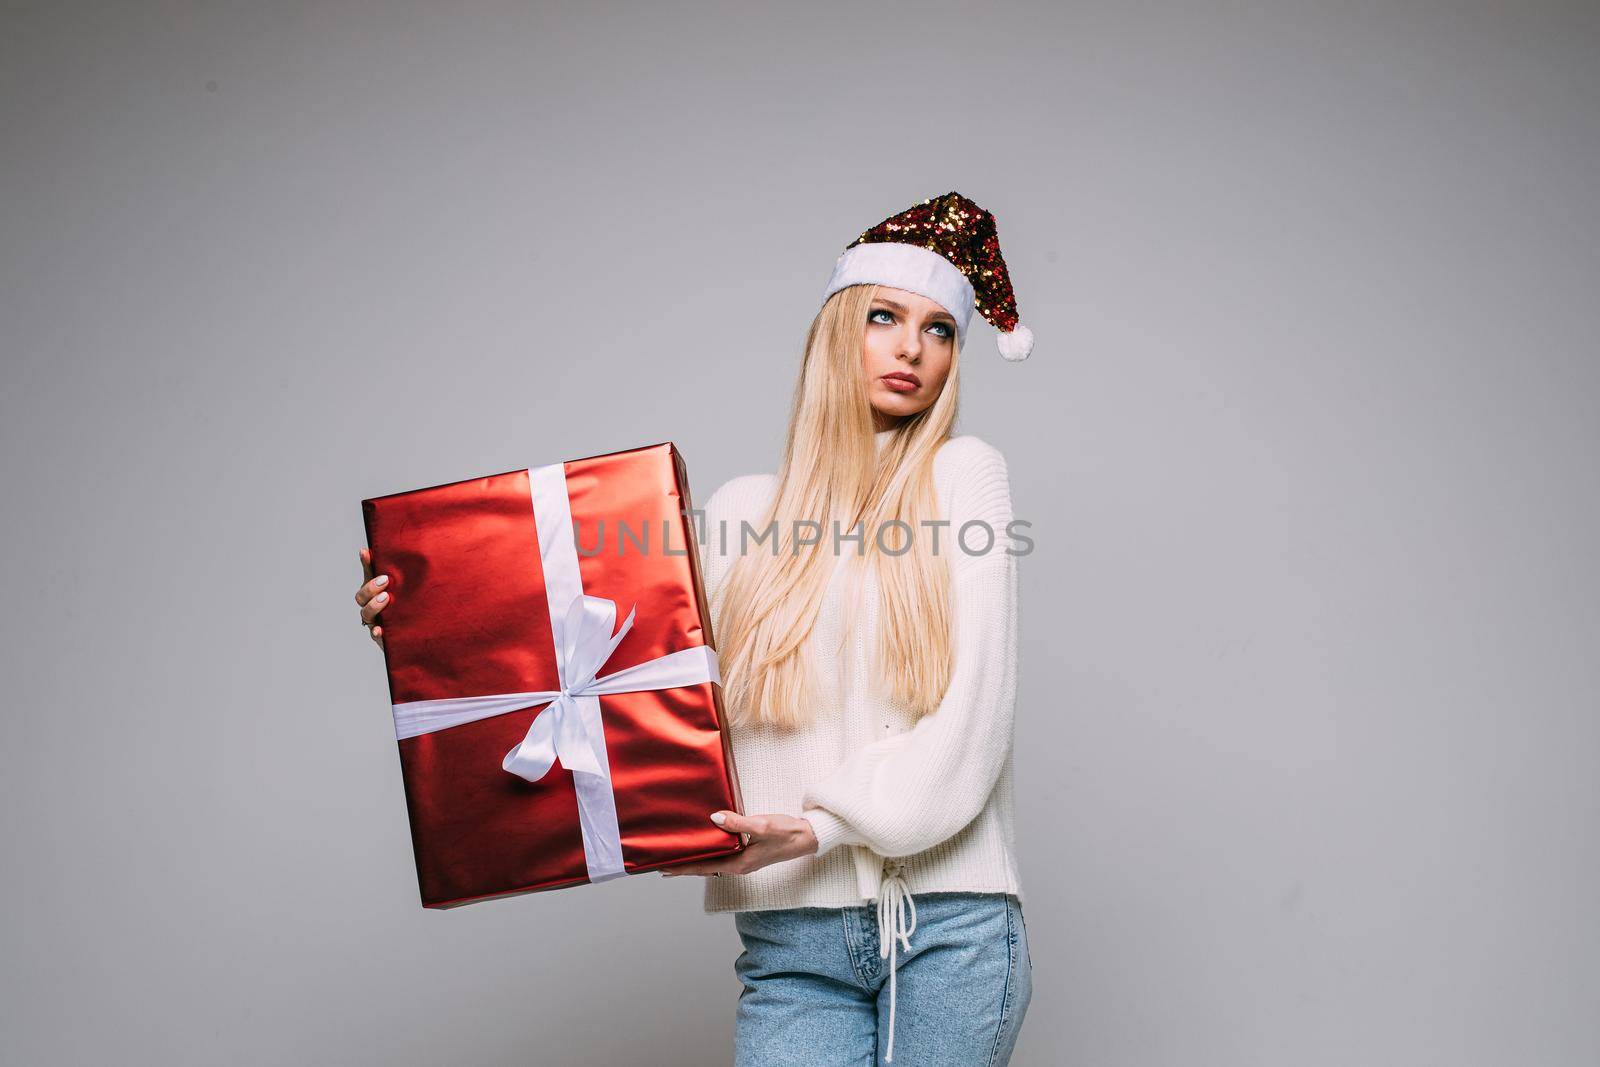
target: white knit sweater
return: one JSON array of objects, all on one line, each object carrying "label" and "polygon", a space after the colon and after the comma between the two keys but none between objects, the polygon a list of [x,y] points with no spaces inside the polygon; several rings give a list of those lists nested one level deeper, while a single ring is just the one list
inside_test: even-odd
[{"label": "white knit sweater", "polygon": [[[808,818],[820,843],[818,854],[770,865],[744,876],[705,877],[704,908],[710,912],[817,906],[838,907],[879,900],[881,944],[888,953],[898,938],[886,927],[904,933],[905,896],[928,891],[1008,892],[1023,900],[1015,851],[1012,768],[1017,661],[1017,555],[1007,527],[1013,516],[1006,462],[1000,451],[974,435],[958,435],[942,443],[934,459],[935,486],[946,527],[938,528],[938,551],[950,561],[955,625],[955,667],[938,710],[914,723],[902,705],[874,695],[864,683],[877,636],[876,584],[869,567],[862,578],[857,610],[865,613],[856,632],[853,658],[819,655],[815,661],[822,695],[810,727],[792,732],[765,726],[733,728],[730,736],[746,814],[784,813]],[[723,581],[740,549],[741,521],[758,533],[778,480],[775,474],[745,474],[723,483],[706,502],[702,560],[713,613],[720,609]],[[837,648],[848,568],[857,551],[846,541],[807,648]],[[959,546],[953,538],[971,520],[982,520],[995,535],[992,548],[983,526],[970,527]],[[772,551],[751,534],[746,551]],[[875,435],[880,448],[891,431]]]}]

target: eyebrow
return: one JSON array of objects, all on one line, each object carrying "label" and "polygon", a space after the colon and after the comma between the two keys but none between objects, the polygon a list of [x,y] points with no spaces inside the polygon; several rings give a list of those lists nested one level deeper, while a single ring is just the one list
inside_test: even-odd
[{"label": "eyebrow", "polygon": [[[903,314],[908,313],[908,309],[903,305],[889,298],[879,296],[873,298],[873,303],[880,303]],[[932,315],[932,320],[946,322],[954,327],[954,319],[947,312],[940,310]]]}]

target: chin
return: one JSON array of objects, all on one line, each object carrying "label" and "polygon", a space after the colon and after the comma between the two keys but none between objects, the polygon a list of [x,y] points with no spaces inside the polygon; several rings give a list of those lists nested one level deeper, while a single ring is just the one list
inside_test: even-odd
[{"label": "chin", "polygon": [[926,405],[906,401],[902,398],[896,396],[897,403],[876,403],[872,406],[883,414],[899,419],[903,419],[917,414],[925,409]]},{"label": "chin", "polygon": [[875,388],[874,406],[887,413],[903,416],[916,413],[926,406],[916,394],[898,393],[880,385]]}]

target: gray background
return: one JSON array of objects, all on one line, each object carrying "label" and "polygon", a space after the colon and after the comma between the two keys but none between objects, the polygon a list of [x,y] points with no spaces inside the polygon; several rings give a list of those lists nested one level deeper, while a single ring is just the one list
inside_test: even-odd
[{"label": "gray background", "polygon": [[419,907],[380,654],[355,621],[361,497],[671,438],[684,450],[700,498],[731,475],[774,468],[804,330],[836,253],[861,229],[921,198],[958,188],[995,212],[1036,353],[1007,365],[980,324],[969,349],[962,426],[1002,448],[1038,548],[1024,563],[1017,813],[1037,986],[1015,1063],[1128,1067],[1357,1064],[1578,1065],[1600,1062],[1597,810],[1596,396],[1600,17],[1594,5],[1513,3],[658,6],[7,4],[0,33],[0,316],[3,320],[4,876],[0,1057],[9,1063],[708,1064],[730,1057],[738,943],[729,917],[701,912],[701,880],[650,876],[437,913]]}]

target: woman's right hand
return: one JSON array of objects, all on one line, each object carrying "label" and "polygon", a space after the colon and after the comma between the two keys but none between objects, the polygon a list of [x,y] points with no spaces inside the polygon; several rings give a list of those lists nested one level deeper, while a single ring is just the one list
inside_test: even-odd
[{"label": "woman's right hand", "polygon": [[355,594],[363,623],[368,626],[371,638],[381,647],[383,643],[381,626],[376,623],[377,614],[390,602],[391,597],[385,590],[388,583],[388,575],[373,576],[370,551],[364,547],[359,550],[365,580]]}]

